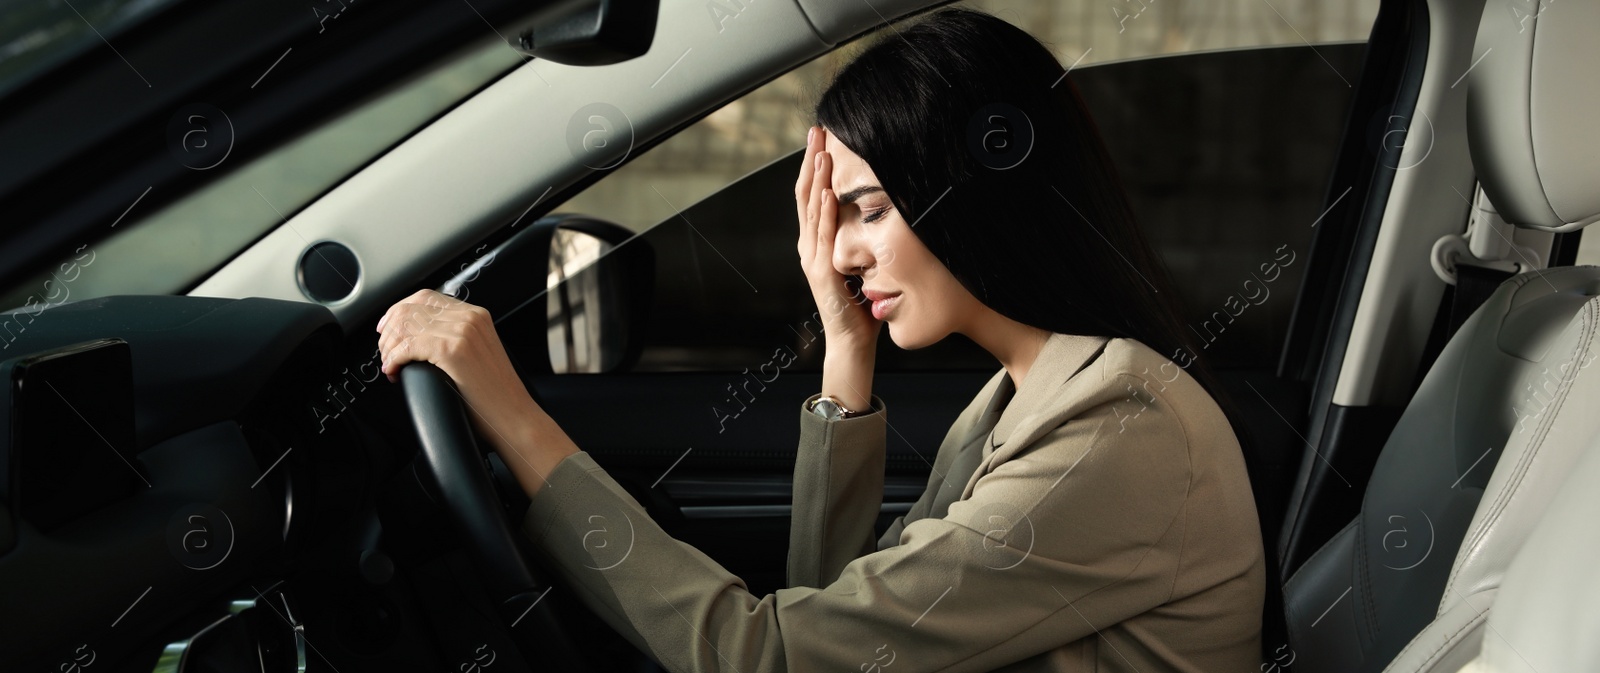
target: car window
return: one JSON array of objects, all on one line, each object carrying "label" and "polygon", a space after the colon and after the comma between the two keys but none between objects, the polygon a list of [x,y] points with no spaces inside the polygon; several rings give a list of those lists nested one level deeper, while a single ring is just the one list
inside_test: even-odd
[{"label": "car window", "polygon": [[499,40],[490,40],[327,122],[244,165],[219,175],[196,191],[143,217],[130,205],[128,220],[116,223],[117,233],[72,255],[68,260],[0,295],[0,308],[56,303],[115,294],[167,294],[183,291],[223,262],[365,164],[450,107],[522,62],[522,57]]},{"label": "car window", "polygon": [[[1075,68],[1103,62],[1197,51],[1305,43],[1365,42],[1378,8],[1378,0],[1315,0],[1285,1],[1272,5],[1257,0],[1156,5],[1156,0],[968,0],[954,4],[987,11],[1025,29],[1051,47],[1059,61]],[[727,104],[647,152],[641,154],[560,206],[561,210],[585,213],[641,231],[672,216],[676,206],[685,206],[707,196],[736,179],[802,145],[807,124],[804,113],[828,73],[849,59],[866,41],[858,40],[804,65]],[[661,198],[646,187],[660,189],[668,198]]]},{"label": "car window", "polygon": [[[1274,367],[1320,209],[1377,0],[1228,1],[1222,2],[971,0],[959,4],[990,12],[1037,35],[1070,69],[1100,127],[1142,227],[1182,289],[1185,317],[1214,367]],[[635,371],[723,371],[758,366],[776,356],[795,370],[820,370],[822,348],[813,348],[812,304],[793,250],[792,180],[807,125],[807,110],[829,74],[867,41],[860,39],[736,99],[625,164],[553,209],[605,219],[644,234],[659,259],[653,323]],[[958,336],[917,352],[881,347],[877,364],[880,371],[994,367],[993,358]]]},{"label": "car window", "polygon": [[1216,50],[1366,41],[1379,7],[1379,0],[1208,0],[1203,2],[1162,0],[968,0],[957,4],[985,10],[1025,29],[1049,46],[1063,65],[1080,67],[1103,62]]}]

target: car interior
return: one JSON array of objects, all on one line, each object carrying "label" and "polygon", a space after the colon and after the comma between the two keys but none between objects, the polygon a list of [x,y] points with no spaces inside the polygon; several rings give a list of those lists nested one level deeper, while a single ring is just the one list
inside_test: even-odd
[{"label": "car interior", "polygon": [[[435,367],[408,366],[395,384],[379,373],[373,327],[389,305],[425,287],[486,307],[528,392],[669,532],[729,569],[757,596],[784,587],[798,403],[821,386],[821,327],[793,253],[793,190],[809,108],[831,69],[923,12],[952,4],[983,8],[1042,36],[1091,110],[1141,224],[1183,292],[1184,318],[1235,409],[1270,568],[1259,671],[1599,671],[1595,511],[1600,483],[1600,381],[1584,372],[1600,355],[1600,241],[1582,232],[1600,213],[1600,142],[1588,127],[1600,93],[1586,56],[1600,28],[1600,5],[1569,0],[1315,0],[1170,4],[1136,0],[509,0],[279,3],[105,2],[16,11],[0,45],[0,445],[0,669],[80,671],[663,670],[579,603],[517,531],[529,502],[499,455],[483,450],[451,381]],[[880,532],[918,498],[945,431],[998,364],[960,335],[913,352],[880,342],[873,393],[892,404]]]}]

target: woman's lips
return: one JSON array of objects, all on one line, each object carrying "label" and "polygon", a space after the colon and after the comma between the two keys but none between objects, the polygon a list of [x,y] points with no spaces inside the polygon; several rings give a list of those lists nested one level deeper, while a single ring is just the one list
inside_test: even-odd
[{"label": "woman's lips", "polygon": [[900,295],[896,294],[882,298],[874,299],[871,306],[871,312],[874,318],[880,320],[886,320],[886,316],[897,306],[900,300]]}]

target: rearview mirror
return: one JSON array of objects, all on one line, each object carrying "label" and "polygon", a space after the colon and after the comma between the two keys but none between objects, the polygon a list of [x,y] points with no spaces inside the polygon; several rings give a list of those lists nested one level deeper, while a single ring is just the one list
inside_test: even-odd
[{"label": "rearview mirror", "polygon": [[591,66],[613,64],[641,56],[648,51],[653,40],[659,11],[659,0],[559,0],[511,27],[510,34],[514,35],[515,47],[523,53],[536,58],[569,65]]}]

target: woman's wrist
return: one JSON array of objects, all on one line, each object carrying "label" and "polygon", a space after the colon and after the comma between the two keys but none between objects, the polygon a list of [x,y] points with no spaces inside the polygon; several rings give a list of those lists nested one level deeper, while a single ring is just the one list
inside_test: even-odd
[{"label": "woman's wrist", "polygon": [[502,443],[510,443],[502,450],[502,458],[527,495],[532,498],[540,491],[554,470],[565,458],[578,452],[579,448],[551,417],[530,400],[530,412],[521,416],[513,431]]},{"label": "woman's wrist", "polygon": [[820,394],[833,396],[845,407],[853,411],[867,411],[871,409],[871,389],[876,351],[863,349],[837,349],[830,347],[824,354],[822,390]]}]

